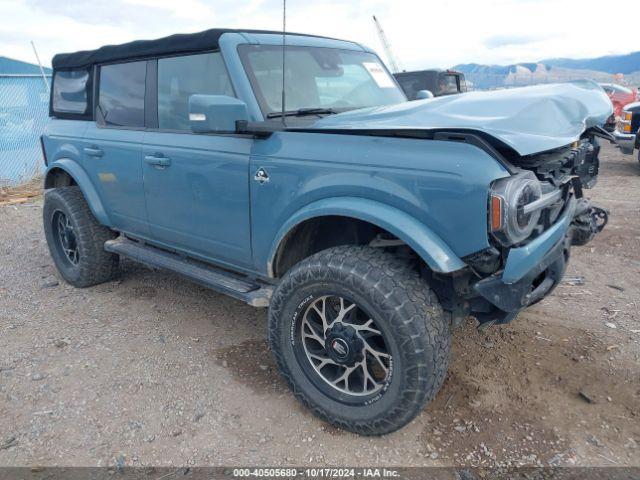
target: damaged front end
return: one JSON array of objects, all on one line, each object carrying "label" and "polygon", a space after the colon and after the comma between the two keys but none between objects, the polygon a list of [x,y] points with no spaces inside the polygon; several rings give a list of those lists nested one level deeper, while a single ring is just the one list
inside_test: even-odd
[{"label": "damaged front end", "polygon": [[549,152],[512,159],[513,165],[512,175],[496,181],[492,186],[488,202],[488,226],[493,246],[464,258],[469,268],[449,277],[432,275],[432,284],[456,319],[472,314],[484,325],[509,322],[523,309],[539,301],[552,292],[563,278],[571,247],[585,245],[607,224],[608,211],[594,205],[584,196],[583,189],[595,185],[599,167],[598,160],[599,146],[595,137],[588,132],[581,140],[569,146]]},{"label": "damaged front end", "polygon": [[488,200],[488,226],[490,247],[462,258],[468,267],[452,273],[438,273],[423,266],[423,274],[447,311],[451,312],[454,323],[471,313],[483,324],[508,322],[521,310],[547,296],[562,279],[571,245],[584,245],[606,225],[607,213],[584,197],[583,190],[595,186],[599,168],[599,137],[613,139],[601,126],[612,113],[611,102],[601,87],[592,82],[582,81],[466,94],[357,110],[324,117],[304,130],[316,132],[401,138],[420,138],[441,142],[465,142],[482,149],[502,165],[509,174],[493,182]]},{"label": "damaged front end", "polygon": [[[512,319],[521,310],[539,301],[549,294],[556,287],[563,277],[570,254],[570,246],[582,246],[592,239],[594,235],[603,229],[607,221],[607,212],[599,207],[594,206],[585,198],[576,199],[572,196],[559,219],[553,226],[535,239],[523,246],[510,249],[508,253],[502,270],[480,280],[474,285],[474,289],[488,304],[481,310],[480,320],[492,320],[498,323],[504,323]],[[482,302],[476,302],[476,308],[482,306]]]}]

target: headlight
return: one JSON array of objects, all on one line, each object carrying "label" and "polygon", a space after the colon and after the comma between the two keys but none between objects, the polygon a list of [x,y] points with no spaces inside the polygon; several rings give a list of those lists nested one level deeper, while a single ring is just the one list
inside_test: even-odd
[{"label": "headlight", "polygon": [[631,130],[632,112],[627,111],[623,111],[618,123],[618,130],[623,133],[632,133]]},{"label": "headlight", "polygon": [[514,176],[501,179],[495,182],[492,187],[489,204],[489,229],[503,245],[508,246],[520,243],[529,237],[535,228],[540,218],[541,212],[540,208],[533,208],[542,198],[542,188],[540,183],[532,172],[524,172]]}]

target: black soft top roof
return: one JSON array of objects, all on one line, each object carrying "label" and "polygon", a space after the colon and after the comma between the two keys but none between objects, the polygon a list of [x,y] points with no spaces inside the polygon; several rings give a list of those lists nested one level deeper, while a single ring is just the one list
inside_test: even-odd
[{"label": "black soft top roof", "polygon": [[[152,40],[140,40],[118,45],[109,45],[93,50],[56,54],[52,60],[52,66],[56,70],[87,68],[94,64],[101,63],[162,55],[181,54],[218,49],[220,36],[227,32],[246,33],[282,34],[282,31],[223,29],[210,29],[201,32],[188,34],[175,34],[170,36]],[[288,35],[295,35],[312,36],[314,35],[294,34],[287,32]]]}]

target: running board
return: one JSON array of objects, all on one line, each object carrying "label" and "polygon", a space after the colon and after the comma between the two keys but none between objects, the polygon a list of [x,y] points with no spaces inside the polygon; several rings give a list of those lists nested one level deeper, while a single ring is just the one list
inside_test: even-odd
[{"label": "running board", "polygon": [[150,267],[175,272],[198,284],[242,301],[254,307],[268,307],[274,286],[249,281],[239,276],[221,269],[151,246],[130,240],[124,237],[119,238],[105,242],[104,249],[109,252],[115,253]]}]

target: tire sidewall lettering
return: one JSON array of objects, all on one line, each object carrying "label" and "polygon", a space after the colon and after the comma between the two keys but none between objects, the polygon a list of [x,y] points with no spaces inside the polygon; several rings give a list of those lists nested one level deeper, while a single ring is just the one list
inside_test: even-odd
[{"label": "tire sidewall lettering", "polygon": [[377,402],[378,401],[383,398],[384,395],[388,390],[393,379],[394,369],[393,361],[393,357],[391,357],[389,363],[389,373],[387,378],[382,388],[376,396],[372,398],[367,400],[363,405],[367,406]]},{"label": "tire sidewall lettering", "polygon": [[310,294],[301,301],[296,308],[293,313],[290,328],[289,336],[291,345],[294,346],[296,343],[296,329],[298,320],[302,312],[306,311],[306,307],[317,297],[313,294]]}]

